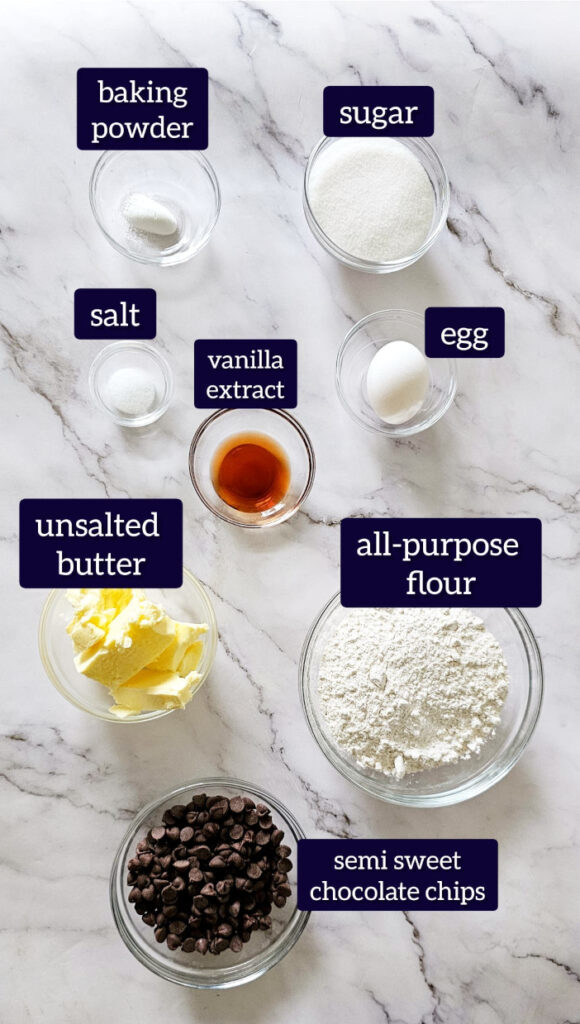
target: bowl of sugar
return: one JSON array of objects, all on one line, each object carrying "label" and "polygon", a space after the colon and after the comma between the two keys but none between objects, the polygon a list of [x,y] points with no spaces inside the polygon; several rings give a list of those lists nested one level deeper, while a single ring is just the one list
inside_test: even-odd
[{"label": "bowl of sugar", "polygon": [[424,138],[323,138],[312,151],[305,170],[303,200],[306,219],[314,236],[324,249],[337,260],[353,269],[376,274],[388,273],[408,267],[427,252],[446,223],[450,195],[447,174],[435,149]]}]

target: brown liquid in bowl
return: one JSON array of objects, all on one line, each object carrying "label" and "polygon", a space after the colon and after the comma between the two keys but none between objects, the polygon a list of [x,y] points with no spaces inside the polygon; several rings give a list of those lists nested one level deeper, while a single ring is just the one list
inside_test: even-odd
[{"label": "brown liquid in bowl", "polygon": [[245,432],[230,436],[218,447],[212,459],[211,478],[215,491],[225,503],[241,512],[254,513],[268,511],[279,503],[287,494],[290,483],[290,466],[286,453],[274,439],[265,434],[250,432]]}]

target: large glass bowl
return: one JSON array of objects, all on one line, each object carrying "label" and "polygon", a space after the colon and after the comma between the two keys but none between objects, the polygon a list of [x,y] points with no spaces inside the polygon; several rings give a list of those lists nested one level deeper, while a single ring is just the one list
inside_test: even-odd
[{"label": "large glass bowl", "polygon": [[[296,900],[296,864],[298,840],[305,838],[304,832],[290,811],[274,796],[245,781],[231,778],[209,778],[184,784],[149,804],[136,815],[120,845],[113,864],[110,881],[110,896],[113,915],[120,935],[130,952],[147,968],[164,979],[189,987],[205,989],[226,989],[257,979],[280,961],[296,943],[308,922],[309,912],[298,910]],[[245,794],[270,807],[275,824],[285,832],[283,843],[291,847],[291,856],[294,867],[287,880],[293,891],[283,908],[272,907],[272,929],[254,932],[239,954],[228,950],[216,956],[169,950],[168,946],[156,942],[153,928],[144,924],[128,900],[130,888],[126,883],[128,861],[132,858],[137,842],[155,825],[159,824],[165,810],[177,804],[187,803],[196,792],[231,797]]]},{"label": "large glass bowl", "polygon": [[305,171],[303,189],[303,203],[306,220],[314,236],[321,246],[333,257],[350,268],[369,273],[380,274],[390,273],[408,267],[422,257],[433,244],[446,222],[449,208],[450,196],[449,181],[444,167],[436,151],[425,138],[398,138],[397,141],[409,149],[422,165],[430,180],[434,195],[434,205],[432,221],[428,234],[419,248],[406,256],[395,260],[380,262],[366,260],[347,252],[341,248],[327,235],[318,222],[312,209],[309,191],[311,176],[319,160],[323,159],[331,147],[343,144],[352,140],[343,138],[323,137],[311,152]]},{"label": "large glass bowl", "polygon": [[485,791],[505,776],[517,762],[532,736],[541,707],[543,688],[543,678],[541,656],[533,633],[521,611],[516,608],[474,608],[470,610],[481,619],[500,644],[509,669],[509,688],[500,723],[493,737],[489,738],[478,755],[457,763],[406,775],[399,780],[372,769],[362,768],[348,752],[340,748],[329,730],[320,708],[318,693],[318,683],[321,657],[330,636],[351,610],[342,607],[338,593],[325,606],[311,627],[302,650],[299,673],[301,703],[310,729],[321,750],[333,766],[350,781],[366,792],[385,801],[410,806],[432,807],[450,805],[473,797]]},{"label": "large glass bowl", "polygon": [[[72,617],[73,610],[66,596],[66,590],[54,589],[49,594],[42,611],[39,628],[39,645],[42,662],[49,678],[60,694],[78,708],[98,718],[124,725],[150,721],[171,713],[177,709],[148,711],[125,718],[120,718],[110,712],[110,708],[114,702],[109,690],[102,684],[78,672],[74,664],[72,642],[66,631],[66,625]],[[212,667],[217,647],[217,624],[213,607],[202,584],[184,567],[182,588],[145,588],[146,595],[152,600],[161,604],[170,616],[180,621],[208,624],[209,630],[204,636],[204,645],[202,657],[198,670],[201,676],[194,689],[194,695],[204,683]]]}]

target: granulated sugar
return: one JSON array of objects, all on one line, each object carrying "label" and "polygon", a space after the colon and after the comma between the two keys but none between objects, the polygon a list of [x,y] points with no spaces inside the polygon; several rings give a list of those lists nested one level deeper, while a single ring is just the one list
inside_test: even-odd
[{"label": "granulated sugar", "polygon": [[355,609],[348,613],[328,641],[321,660],[319,680],[320,707],[328,727],[337,744],[354,757],[360,765],[400,779],[408,774],[451,763],[478,754],[498,725],[508,689],[508,670],[500,645],[479,618],[466,609],[387,608],[383,609]]},{"label": "granulated sugar", "polygon": [[364,260],[380,263],[401,259],[414,253],[423,244],[431,228],[435,203],[433,187],[427,174],[417,157],[403,144],[393,139],[341,139],[321,153],[310,174],[308,192],[311,209],[319,225],[331,241],[347,253]]}]

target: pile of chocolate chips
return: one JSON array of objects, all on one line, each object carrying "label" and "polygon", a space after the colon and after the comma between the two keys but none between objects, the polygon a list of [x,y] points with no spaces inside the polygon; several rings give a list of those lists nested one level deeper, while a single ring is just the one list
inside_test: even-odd
[{"label": "pile of chocolate chips", "polygon": [[145,923],[154,928],[156,940],[174,950],[218,954],[228,949],[239,952],[255,930],[268,930],[272,924],[270,914],[273,905],[283,907],[292,891],[286,878],[292,866],[289,846],[280,845],[285,833],[274,826],[269,808],[245,796],[226,797],[195,794],[187,805],[174,806],[163,814],[163,825],[151,828],[146,838],[137,843],[136,854],[128,863],[127,884],[132,887],[128,898]]}]

